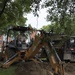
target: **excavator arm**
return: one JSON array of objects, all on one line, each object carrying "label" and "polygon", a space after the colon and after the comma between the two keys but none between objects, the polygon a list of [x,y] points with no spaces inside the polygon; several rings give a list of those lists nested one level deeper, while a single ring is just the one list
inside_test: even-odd
[{"label": "excavator arm", "polygon": [[[38,52],[39,54],[40,48],[41,50],[43,46],[45,48],[45,52],[48,58],[50,64],[54,73],[54,75],[64,75],[64,71],[62,62],[59,57],[59,56],[56,51],[56,50],[53,45],[51,41],[47,39],[45,41],[44,39],[48,37],[49,39],[51,35],[48,34],[50,33],[46,34],[47,33],[43,31],[39,31],[42,33],[40,35],[36,35],[34,40],[33,41],[32,45],[27,49],[23,50],[16,50],[16,53],[10,58],[5,61],[2,65],[2,67],[7,67],[14,63],[15,62],[21,60],[30,60],[30,59],[35,57]],[[23,57],[21,56],[23,53]],[[22,28],[21,29],[22,31]]]}]

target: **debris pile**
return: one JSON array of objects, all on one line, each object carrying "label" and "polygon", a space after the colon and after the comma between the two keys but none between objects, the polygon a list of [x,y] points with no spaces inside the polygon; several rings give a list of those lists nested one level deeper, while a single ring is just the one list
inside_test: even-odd
[{"label": "debris pile", "polygon": [[16,70],[16,74],[14,75],[53,75],[51,71],[51,68],[48,62],[38,62],[40,63],[34,62],[24,62],[26,63],[22,63],[18,64],[18,66]]},{"label": "debris pile", "polygon": [[75,75],[75,63],[69,63],[65,64],[64,68],[65,70],[65,74],[63,75]]}]

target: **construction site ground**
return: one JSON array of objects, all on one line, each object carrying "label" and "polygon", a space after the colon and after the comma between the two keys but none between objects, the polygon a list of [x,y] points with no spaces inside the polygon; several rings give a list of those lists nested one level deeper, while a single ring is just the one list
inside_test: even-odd
[{"label": "construction site ground", "polygon": [[[15,64],[6,69],[4,68],[5,69],[1,68],[0,69],[0,75],[53,75],[52,72],[51,66],[50,66],[49,62],[36,62],[30,61],[32,62],[21,62],[17,64]],[[64,72],[65,70],[64,75],[75,75],[75,63],[64,63]]]}]

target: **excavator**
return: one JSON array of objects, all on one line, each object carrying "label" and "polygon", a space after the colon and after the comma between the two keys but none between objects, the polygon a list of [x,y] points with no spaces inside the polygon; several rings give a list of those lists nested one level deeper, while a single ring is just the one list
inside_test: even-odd
[{"label": "excavator", "polygon": [[[3,45],[2,50],[3,48],[2,52],[3,50],[4,61],[1,65],[1,67],[6,68],[13,64],[13,63],[21,61],[29,61],[27,60],[35,61],[36,63],[37,59],[40,63],[41,61],[42,60],[38,57],[39,55],[39,50],[41,53],[41,50],[45,52],[47,59],[51,65],[52,70],[54,75],[64,75],[64,71],[63,64],[57,52],[55,47],[54,47],[52,39],[51,41],[51,36],[53,36],[53,33],[48,33],[43,30],[39,30],[28,27],[17,26],[15,27],[14,25],[12,28],[11,26],[8,30],[7,35],[6,45]],[[8,36],[9,37],[13,38],[10,40],[8,40]],[[34,35],[30,35],[32,34],[34,33]]]}]

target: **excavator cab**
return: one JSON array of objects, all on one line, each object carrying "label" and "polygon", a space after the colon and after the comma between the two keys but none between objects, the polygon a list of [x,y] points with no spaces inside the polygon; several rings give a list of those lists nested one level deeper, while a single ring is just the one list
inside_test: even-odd
[{"label": "excavator cab", "polygon": [[[12,27],[8,29],[7,37],[6,46],[6,47],[18,50],[22,50],[26,49],[30,46],[31,42],[30,40],[29,31],[28,32],[26,27],[22,27],[18,26],[16,27]],[[9,38],[10,36],[10,40]]]},{"label": "excavator cab", "polygon": [[11,27],[8,29],[7,36],[5,49],[3,46],[4,50],[3,48],[4,54],[4,60],[3,67],[8,67],[9,66],[16,61],[21,60],[23,60],[25,56],[26,52],[30,47],[32,44],[32,42],[30,36],[29,36],[31,32],[29,32],[30,28],[28,27],[24,27],[18,26],[14,27],[15,26]]}]

